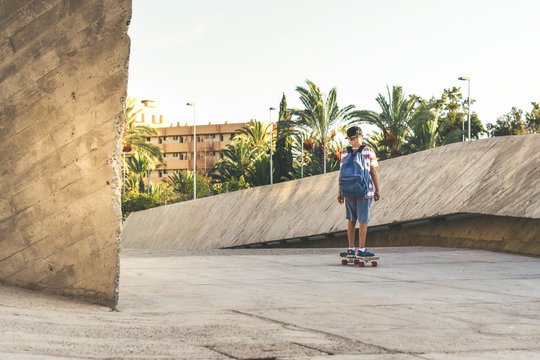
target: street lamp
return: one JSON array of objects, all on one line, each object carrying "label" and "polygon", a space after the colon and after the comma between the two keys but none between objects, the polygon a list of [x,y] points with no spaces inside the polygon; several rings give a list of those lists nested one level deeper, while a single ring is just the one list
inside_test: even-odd
[{"label": "street lamp", "polygon": [[327,122],[325,104],[324,98],[325,100],[326,93],[322,92],[321,94],[323,98],[322,110],[323,116],[323,128],[324,126],[323,133],[323,148],[324,156],[323,173],[326,174],[326,170],[327,148],[327,143],[326,139],[327,135]]},{"label": "street lamp", "polygon": [[194,142],[193,149],[194,153],[193,158],[193,187],[194,194],[193,195],[193,199],[196,200],[196,163],[197,159],[196,152],[196,134],[195,113],[195,103],[189,103],[189,102],[185,104],[188,106],[192,106],[193,108],[193,136]]},{"label": "street lamp", "polygon": [[[468,122],[468,141],[471,141],[471,131],[470,112],[470,77],[459,77],[458,80],[465,81],[469,82],[468,83],[468,102],[467,100],[468,106],[468,112],[467,116]],[[464,125],[462,121],[463,140],[464,140]]]},{"label": "street lamp", "polygon": [[270,145],[270,183],[272,186],[273,182],[273,159],[272,161],[273,155],[273,149],[272,151],[273,143],[273,132],[272,115],[272,111],[277,109],[273,107],[271,107],[269,108],[270,120],[271,142]]},{"label": "street lamp", "polygon": [[304,159],[304,135],[305,134],[301,133],[301,179],[303,179],[303,175]]}]

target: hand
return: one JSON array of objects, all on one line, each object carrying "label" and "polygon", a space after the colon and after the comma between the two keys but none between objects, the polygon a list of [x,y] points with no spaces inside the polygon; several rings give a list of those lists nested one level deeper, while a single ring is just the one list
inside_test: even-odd
[{"label": "hand", "polygon": [[380,200],[381,196],[380,198],[380,193],[377,189],[374,193],[374,200],[376,201]]},{"label": "hand", "polygon": [[338,194],[337,199],[337,200],[339,204],[343,204],[344,200],[344,196],[340,194]]}]

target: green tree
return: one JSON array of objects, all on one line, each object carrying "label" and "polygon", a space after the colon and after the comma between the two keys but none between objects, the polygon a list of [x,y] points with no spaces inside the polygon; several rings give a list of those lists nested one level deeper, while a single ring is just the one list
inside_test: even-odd
[{"label": "green tree", "polygon": [[[312,155],[314,147],[313,133],[309,134],[305,130],[299,129],[292,134],[293,144],[292,150],[293,154],[293,176],[296,180],[302,177],[302,163],[305,170],[310,164],[311,166]],[[307,175],[306,171],[304,171],[304,176],[308,176]]]},{"label": "green tree", "polygon": [[226,146],[222,153],[224,157],[220,160],[210,172],[212,177],[218,181],[224,182],[233,179],[239,179],[242,175],[245,179],[249,177],[254,160],[261,155],[261,146],[252,146],[252,143],[250,139],[246,137],[238,137],[233,143]]},{"label": "green tree", "polygon": [[[468,101],[461,93],[460,88],[454,87],[448,89],[444,89],[440,99],[432,100],[438,103],[440,113],[438,122],[446,124],[445,128],[440,135],[442,144],[447,144],[462,141],[464,134],[465,140],[468,134],[467,111]],[[476,113],[472,112],[470,116],[471,124],[471,137],[477,139],[485,132],[484,128]],[[470,98],[471,106],[476,101]],[[463,133],[463,128],[465,129]]]},{"label": "green tree", "polygon": [[155,207],[162,205],[160,201],[155,196],[149,195],[145,193],[141,193],[136,191],[128,191],[122,195],[122,205],[121,203],[122,211],[122,216],[124,220],[131,212],[139,211]]},{"label": "green tree", "polygon": [[443,136],[449,124],[449,119],[440,120],[441,111],[443,104],[442,100],[437,100],[433,99],[429,101],[420,100],[420,106],[416,111],[412,121],[411,122],[412,129],[407,138],[407,142],[403,145],[407,153],[430,149],[444,144],[445,139]]},{"label": "green tree", "polygon": [[247,125],[237,130],[240,134],[235,136],[246,139],[251,147],[257,147],[261,149],[261,151],[265,151],[269,149],[270,138],[270,134],[269,129],[270,125],[267,125],[259,121],[252,119]]},{"label": "green tree", "polygon": [[277,123],[277,132],[276,149],[273,157],[274,171],[274,176],[277,182],[289,180],[292,178],[293,168],[293,157],[292,153],[293,141],[291,137],[291,118],[292,116],[288,110],[285,94],[284,93],[280,104],[279,119]]},{"label": "green tree", "polygon": [[361,110],[353,112],[353,119],[358,122],[376,126],[380,131],[384,140],[384,145],[389,148],[391,157],[401,156],[402,152],[402,147],[412,126],[414,120],[416,108],[419,98],[415,95],[410,95],[408,99],[404,96],[403,90],[401,86],[393,86],[392,93],[387,86],[388,95],[388,99],[380,93],[376,99],[381,109],[379,113],[367,110]]},{"label": "green tree", "polygon": [[[189,200],[193,199],[193,171],[187,170],[177,171],[179,170],[169,173],[165,182],[173,191],[179,195],[182,200]],[[202,171],[197,171],[196,181],[197,193],[197,198],[203,198],[214,194],[214,188],[210,179],[205,172],[201,170]]]},{"label": "green tree", "polygon": [[249,173],[246,179],[250,186],[257,186],[266,185],[270,183],[270,156],[267,154],[262,154],[254,160],[251,167],[249,169]]},{"label": "green tree", "polygon": [[193,197],[193,171],[185,170],[177,170],[168,174],[165,181],[173,190],[175,192],[182,195],[185,201],[186,200]]},{"label": "green tree", "polygon": [[519,109],[513,106],[510,112],[498,118],[495,124],[488,123],[487,128],[489,136],[493,137],[497,136],[518,135],[523,135],[528,133],[527,125],[523,116],[523,110]]},{"label": "green tree", "polygon": [[529,133],[533,134],[538,133],[540,133],[540,107],[539,103],[535,102],[532,102],[533,108],[530,112],[525,114],[526,120],[526,125]]},{"label": "green tree", "polygon": [[332,88],[325,100],[319,88],[311,80],[306,80],[307,88],[297,86],[296,90],[305,109],[290,109],[291,114],[295,116],[294,123],[305,130],[311,130],[315,136],[315,151],[318,167],[317,172],[322,174],[324,167],[324,156],[328,154],[328,148],[327,143],[330,137],[331,130],[335,130],[341,124],[349,121],[351,111],[355,108],[352,104],[339,109],[337,102],[337,92],[336,88]]},{"label": "green tree", "polygon": [[136,152],[125,160],[126,162],[128,171],[132,173],[136,178],[139,185],[138,191],[141,193],[145,192],[144,178],[146,175],[148,170],[151,170],[152,165],[149,159],[140,152]]},{"label": "green tree", "polygon": [[380,160],[384,160],[390,158],[391,151],[386,142],[385,138],[381,132],[376,132],[367,135],[364,139],[366,145],[372,148],[375,152]]},{"label": "green tree", "polygon": [[217,190],[218,193],[223,193],[241,190],[244,189],[249,188],[249,185],[245,180],[244,176],[240,176],[240,178],[239,179],[233,178],[230,179],[221,183],[216,184],[215,186]]}]

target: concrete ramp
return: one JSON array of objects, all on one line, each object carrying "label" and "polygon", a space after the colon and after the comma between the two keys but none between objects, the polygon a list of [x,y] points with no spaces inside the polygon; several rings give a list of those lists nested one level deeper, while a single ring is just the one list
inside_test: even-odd
[{"label": "concrete ramp", "polygon": [[[467,246],[536,254],[540,254],[540,134],[486,139],[467,143],[458,143],[380,162],[379,172],[382,186],[382,200],[373,203],[368,244],[373,245],[417,245],[418,240],[424,245],[441,246]],[[346,219],[344,207],[336,202],[338,172],[303,179],[250,189],[147,210],[131,214],[124,224],[121,247],[149,249],[202,249],[252,246],[345,246]]]}]

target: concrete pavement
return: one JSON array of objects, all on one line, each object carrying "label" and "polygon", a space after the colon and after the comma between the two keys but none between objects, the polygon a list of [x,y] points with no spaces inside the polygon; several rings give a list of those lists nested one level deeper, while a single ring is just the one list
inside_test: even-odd
[{"label": "concrete pavement", "polygon": [[5,286],[0,286],[0,359],[103,358],[140,359],[387,359],[540,359],[540,258],[484,251],[435,248],[378,248],[377,253],[381,258],[379,268],[362,268],[341,265],[335,249],[247,249],[200,251],[124,250],[121,255],[120,298],[118,311]]}]

